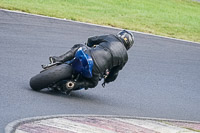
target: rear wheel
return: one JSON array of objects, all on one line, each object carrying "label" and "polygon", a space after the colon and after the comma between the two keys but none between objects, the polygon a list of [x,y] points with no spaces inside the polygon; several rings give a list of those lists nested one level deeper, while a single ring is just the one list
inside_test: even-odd
[{"label": "rear wheel", "polygon": [[41,89],[46,88],[52,84],[53,84],[61,80],[70,78],[72,74],[72,67],[70,65],[66,64],[60,64],[62,65],[55,66],[44,71],[39,74],[38,74],[30,79],[30,85],[33,90],[40,91]]}]

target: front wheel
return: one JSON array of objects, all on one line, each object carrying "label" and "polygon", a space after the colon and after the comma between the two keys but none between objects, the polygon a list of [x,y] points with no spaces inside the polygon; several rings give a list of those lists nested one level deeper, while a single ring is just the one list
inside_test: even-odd
[{"label": "front wheel", "polygon": [[61,80],[70,78],[72,74],[72,67],[70,65],[66,64],[60,64],[62,65],[55,66],[44,71],[39,74],[38,74],[30,79],[30,85],[32,89],[36,91],[40,91],[41,89],[46,88],[50,85],[55,83]]}]

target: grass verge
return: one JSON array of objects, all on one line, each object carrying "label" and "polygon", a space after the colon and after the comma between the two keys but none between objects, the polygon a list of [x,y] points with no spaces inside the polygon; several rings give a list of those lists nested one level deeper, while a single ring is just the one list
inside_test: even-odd
[{"label": "grass verge", "polygon": [[69,19],[77,21],[87,22],[96,24],[105,25],[138,31],[176,38],[188,40],[198,42],[200,42],[200,2],[197,2],[189,0],[122,0],[124,1],[118,0],[60,0],[0,0],[0,8],[3,8],[13,10],[18,10],[31,13],[43,15]]}]

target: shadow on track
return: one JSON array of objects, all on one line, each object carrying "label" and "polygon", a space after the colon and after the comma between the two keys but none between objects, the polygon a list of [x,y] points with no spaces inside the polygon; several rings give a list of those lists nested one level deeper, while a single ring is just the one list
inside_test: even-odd
[{"label": "shadow on track", "polygon": [[90,94],[80,90],[81,91],[75,91],[70,93],[70,95],[67,95],[62,93],[58,91],[48,89],[44,89],[40,91],[35,91],[30,88],[27,89],[30,90],[30,91],[42,94],[45,94],[53,96],[60,97],[72,100],[78,100],[85,101],[89,101],[94,103],[95,102],[101,103],[103,98],[98,96],[94,94]]}]

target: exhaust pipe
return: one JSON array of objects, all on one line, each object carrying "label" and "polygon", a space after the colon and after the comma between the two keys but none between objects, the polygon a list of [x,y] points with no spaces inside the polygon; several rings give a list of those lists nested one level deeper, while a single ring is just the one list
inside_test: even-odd
[{"label": "exhaust pipe", "polygon": [[75,83],[71,81],[70,81],[66,83],[66,88],[69,89],[73,89],[75,85]]}]

